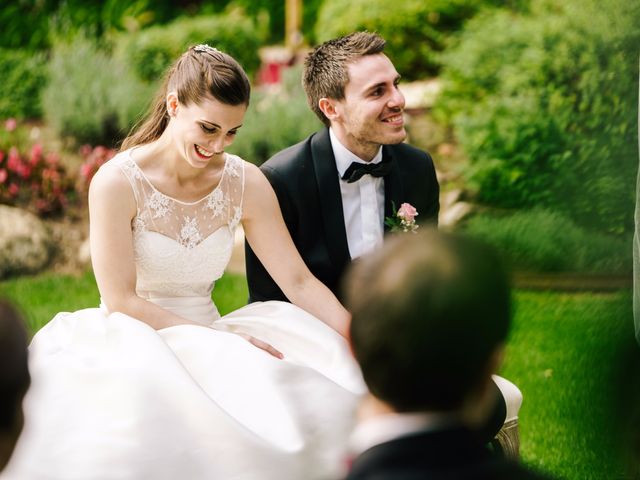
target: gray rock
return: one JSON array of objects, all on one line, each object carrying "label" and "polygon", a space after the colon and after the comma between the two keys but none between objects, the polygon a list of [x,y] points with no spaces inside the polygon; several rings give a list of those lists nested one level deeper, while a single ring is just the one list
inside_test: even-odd
[{"label": "gray rock", "polygon": [[91,263],[91,259],[90,242],[89,238],[86,238],[81,244],[79,248],[77,257],[80,264],[84,265],[88,265]]},{"label": "gray rock", "polygon": [[472,204],[467,202],[458,202],[454,203],[444,210],[440,212],[438,225],[445,229],[454,229],[455,226],[475,211],[476,207]]},{"label": "gray rock", "polygon": [[445,210],[451,207],[457,202],[461,201],[464,193],[462,189],[455,189],[442,193],[440,200],[441,209]]},{"label": "gray rock", "polygon": [[22,209],[0,205],[0,278],[13,274],[34,273],[43,269],[49,262],[53,246],[50,234],[43,223],[34,215]]}]

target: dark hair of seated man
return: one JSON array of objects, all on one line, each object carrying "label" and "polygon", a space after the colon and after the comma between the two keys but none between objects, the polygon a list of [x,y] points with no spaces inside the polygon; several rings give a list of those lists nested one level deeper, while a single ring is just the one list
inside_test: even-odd
[{"label": "dark hair of seated man", "polygon": [[30,384],[30,378],[27,361],[27,346],[28,338],[22,318],[16,309],[6,301],[0,299],[0,471],[7,465],[22,429],[24,421],[22,406],[22,400]]},{"label": "dark hair of seated man", "polygon": [[346,284],[347,305],[353,316],[350,333],[353,351],[362,369],[365,380],[373,395],[391,406],[396,412],[429,411],[448,411],[460,409],[468,398],[487,382],[499,362],[499,353],[507,335],[510,323],[510,291],[507,274],[494,250],[471,239],[425,230],[420,235],[405,234],[386,245],[379,253],[355,266]]}]

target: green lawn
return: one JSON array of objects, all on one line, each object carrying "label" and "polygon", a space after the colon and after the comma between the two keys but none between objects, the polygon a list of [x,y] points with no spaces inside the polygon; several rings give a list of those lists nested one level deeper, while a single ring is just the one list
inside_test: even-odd
[{"label": "green lawn", "polygon": [[[633,478],[624,475],[616,439],[623,439],[628,430],[623,427],[638,424],[618,413],[635,406],[639,397],[629,393],[638,391],[637,370],[628,368],[637,366],[637,347],[633,340],[633,325],[630,292],[620,292],[611,294],[538,292],[518,291],[515,296],[516,313],[502,374],[520,387],[525,397],[520,414],[522,460],[561,478],[580,480]],[[27,318],[33,332],[59,311],[69,311],[98,305],[99,299],[92,275],[88,273],[78,278],[46,275],[21,278],[0,282],[0,296],[8,297],[19,305]],[[246,303],[247,291],[244,277],[228,275],[218,282],[214,296],[222,315]]]},{"label": "green lawn", "polygon": [[[92,272],[88,272],[79,277],[69,276],[58,276],[47,274],[31,277],[21,277],[6,281],[0,281],[0,296],[8,298],[17,304],[26,318],[30,331],[34,333],[57,313],[61,311],[73,311],[84,308],[97,307],[100,302],[99,294]],[[220,312],[223,315],[246,304],[248,296],[247,286],[243,276],[226,275],[216,283],[215,291],[213,296]]]},{"label": "green lawn", "polygon": [[619,292],[614,294],[533,292],[521,291],[516,293],[516,314],[502,374],[518,385],[523,392],[524,401],[520,414],[522,460],[568,480],[639,478],[625,475],[621,462],[621,441],[632,419],[637,423],[637,417],[623,417],[624,407],[637,411],[638,372],[634,369],[628,372],[630,366],[638,366],[638,347],[634,341],[631,292]]}]

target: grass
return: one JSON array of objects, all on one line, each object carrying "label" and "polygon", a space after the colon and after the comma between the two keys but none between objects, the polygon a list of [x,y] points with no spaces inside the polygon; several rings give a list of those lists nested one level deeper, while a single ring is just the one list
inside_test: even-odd
[{"label": "grass", "polygon": [[[0,282],[0,296],[7,298],[15,302],[25,316],[29,330],[33,334],[59,312],[76,310],[98,306],[101,301],[92,271],[80,276],[59,276],[46,274],[30,277],[26,276]],[[215,291],[213,297],[222,315],[234,310],[246,304],[248,297],[248,291],[244,277],[236,275],[225,275],[216,284]]]},{"label": "grass", "polygon": [[[516,314],[501,374],[518,385],[525,397],[520,414],[521,450],[522,461],[562,478],[572,480],[638,478],[625,475],[619,440],[626,440],[633,427],[638,425],[636,414],[628,414],[638,410],[639,373],[638,348],[634,341],[631,296],[629,292],[603,294],[518,291],[515,295]],[[79,277],[62,277],[47,275],[19,278],[0,282],[0,295],[11,299],[21,307],[33,332],[60,311],[70,311],[97,305],[99,300],[92,273]],[[246,282],[242,276],[226,275],[217,283],[214,297],[222,315],[244,305],[247,298]]]},{"label": "grass", "polygon": [[[630,405],[623,405],[637,378],[637,373],[632,371],[633,377],[622,375],[631,359],[637,366],[638,348],[634,341],[631,294],[627,291],[612,294],[539,292],[521,291],[516,293],[516,316],[507,349],[503,375],[518,385],[525,397],[520,415],[521,451],[523,461],[563,478],[580,480],[625,478],[620,444],[625,437],[624,415],[618,415]],[[629,415],[625,420],[630,423],[634,416]],[[632,386],[626,390],[626,381]]]}]

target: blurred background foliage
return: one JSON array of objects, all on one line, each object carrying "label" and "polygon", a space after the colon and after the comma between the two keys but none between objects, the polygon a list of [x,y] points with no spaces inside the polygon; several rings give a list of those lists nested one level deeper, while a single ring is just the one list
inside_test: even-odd
[{"label": "blurred background foliage", "polygon": [[466,21],[485,8],[494,7],[505,2],[494,0],[408,0],[400,1],[376,0],[351,0],[347,3],[341,0],[325,0],[320,10],[315,32],[317,41],[320,42],[359,30],[377,31],[387,40],[386,51],[403,77],[409,80],[414,80],[437,74],[441,68],[440,54],[448,45],[452,39],[452,34],[460,29]]},{"label": "blurred background foliage", "polygon": [[228,150],[250,161],[259,165],[281,150],[299,142],[324,126],[308,106],[305,94],[300,81],[302,70],[301,65],[284,71],[282,88],[278,89],[275,93],[258,91],[254,93],[241,132]]},{"label": "blurred background foliage", "polygon": [[640,4],[623,0],[569,0],[562,2],[544,1],[531,3],[532,10],[526,13],[504,10],[483,13],[469,22],[453,47],[442,56],[444,89],[436,112],[444,121],[451,123],[472,165],[468,177],[477,187],[479,200],[490,205],[512,208],[547,207],[557,209],[584,226],[621,234],[632,231],[638,151],[637,133],[638,49],[640,42]]},{"label": "blurred background foliage", "polygon": [[[466,198],[484,207],[468,228],[483,237],[519,250],[509,253],[520,268],[628,271],[628,255],[620,255],[632,233],[638,151],[637,134],[638,59],[640,4],[629,0],[407,0],[392,2],[385,0],[304,0],[302,32],[306,46],[358,29],[377,31],[387,39],[387,52],[405,81],[435,79],[443,86],[433,108],[424,113],[445,133],[442,141],[453,143],[462,160],[433,151],[438,169],[451,169],[450,161],[459,161]],[[4,83],[0,118],[41,124],[57,138],[62,148],[75,153],[82,144],[116,147],[146,109],[168,65],[190,44],[209,43],[235,56],[255,81],[251,105],[243,128],[231,150],[258,165],[282,148],[300,141],[320,125],[309,109],[299,81],[300,68],[285,70],[282,83],[268,88],[259,84],[260,48],[284,43],[284,0],[135,1],[21,0],[0,5],[0,72]],[[552,229],[566,224],[557,250],[582,252],[579,260],[564,261],[530,254],[532,238],[540,244],[539,252],[550,252],[544,242],[556,236],[534,234],[536,223]],[[412,130],[412,141],[428,135],[423,131]],[[583,251],[581,242],[590,242],[595,248]],[[570,238],[574,247],[559,248]],[[525,254],[540,261],[524,261]],[[606,256],[608,238],[611,254]]]}]

